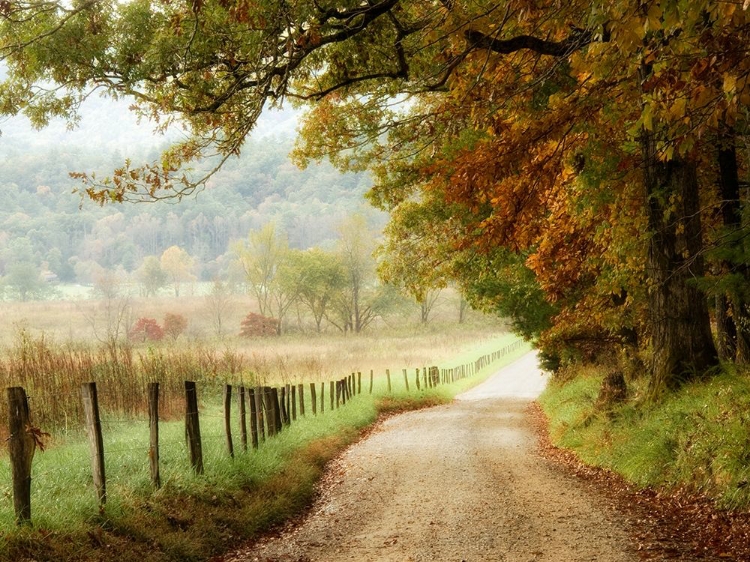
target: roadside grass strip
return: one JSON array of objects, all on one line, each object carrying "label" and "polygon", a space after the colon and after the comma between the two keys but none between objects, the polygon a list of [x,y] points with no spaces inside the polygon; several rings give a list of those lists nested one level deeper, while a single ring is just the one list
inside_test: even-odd
[{"label": "roadside grass strip", "polygon": [[587,371],[564,383],[552,381],[539,400],[549,420],[550,436],[555,445],[575,452],[585,463],[613,470],[638,486],[687,491],[713,499],[719,508],[749,509],[750,503],[750,373],[725,366],[724,371],[705,380],[692,382],[656,402],[650,402],[645,398],[648,379],[642,378],[629,382],[629,399],[605,412],[596,405],[599,388],[604,376],[601,372]]}]

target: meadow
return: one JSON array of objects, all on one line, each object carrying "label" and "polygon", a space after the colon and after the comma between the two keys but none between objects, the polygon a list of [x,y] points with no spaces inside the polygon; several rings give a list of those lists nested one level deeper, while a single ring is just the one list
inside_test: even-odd
[{"label": "meadow", "polygon": [[[142,344],[86,342],[69,336],[86,334],[87,320],[80,310],[101,308],[101,301],[0,304],[16,320],[13,332],[4,326],[0,376],[5,386],[20,385],[28,390],[33,424],[49,434],[46,451],[36,451],[32,472],[32,526],[16,527],[9,478],[2,481],[0,560],[201,560],[286,520],[308,506],[325,463],[358,437],[383,413],[444,403],[528,349],[525,345],[469,377],[448,385],[406,391],[401,370],[407,369],[411,380],[416,369],[433,366],[448,368],[465,364],[517,341],[500,320],[473,313],[461,324],[452,319],[453,308],[447,305],[431,324],[419,324],[405,314],[382,322],[360,335],[293,331],[279,337],[243,338],[233,335],[206,337],[211,321],[200,314],[203,297],[131,302],[157,319],[165,312],[178,310],[190,318],[191,327],[180,338]],[[224,383],[244,386],[294,384],[336,380],[361,371],[365,391],[341,408],[312,415],[309,403],[306,415],[255,450],[244,451],[236,442],[234,459],[227,454],[221,396]],[[81,384],[96,380],[99,389],[107,473],[108,502],[100,508],[92,482],[88,445],[82,428]],[[184,380],[195,380],[199,386],[205,474],[194,474],[189,465],[184,423]],[[146,385],[153,380],[161,383],[160,435],[162,487],[154,491],[149,478]],[[11,474],[7,458],[0,457],[0,473]],[[387,391],[386,368],[392,373],[392,391]],[[372,395],[367,388],[371,370],[374,382]],[[235,406],[231,423],[236,428],[239,422]]]}]

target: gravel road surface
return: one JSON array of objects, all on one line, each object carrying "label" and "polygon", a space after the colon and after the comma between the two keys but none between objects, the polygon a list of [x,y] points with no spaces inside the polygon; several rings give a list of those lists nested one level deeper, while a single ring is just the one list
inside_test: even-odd
[{"label": "gravel road surface", "polygon": [[626,534],[623,518],[595,493],[535,454],[535,435],[527,417],[527,404],[543,390],[546,380],[538,368],[535,354],[530,353],[448,405],[394,416],[383,422],[370,436],[355,445],[332,464],[323,483],[320,497],[301,525],[226,558],[235,562],[444,561],[478,561],[623,562],[637,560]]}]

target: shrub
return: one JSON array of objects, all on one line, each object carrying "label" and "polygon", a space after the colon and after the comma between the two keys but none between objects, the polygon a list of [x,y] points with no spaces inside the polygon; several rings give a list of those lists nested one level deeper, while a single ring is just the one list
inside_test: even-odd
[{"label": "shrub", "polygon": [[166,313],[164,317],[163,326],[163,332],[174,340],[178,338],[187,329],[188,323],[187,319],[183,316],[179,314]]},{"label": "shrub", "polygon": [[131,340],[144,342],[147,341],[158,341],[162,340],[164,336],[164,332],[155,319],[142,317],[138,319],[134,326],[128,333],[128,338]]},{"label": "shrub", "polygon": [[240,335],[244,337],[265,336],[274,335],[278,334],[279,321],[277,319],[266,317],[256,313],[250,312],[241,323],[241,330]]}]

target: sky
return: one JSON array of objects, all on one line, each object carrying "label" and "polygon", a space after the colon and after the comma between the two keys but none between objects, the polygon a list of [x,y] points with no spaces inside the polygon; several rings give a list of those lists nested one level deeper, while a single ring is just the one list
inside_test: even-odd
[{"label": "sky", "polygon": [[[111,152],[117,150],[126,156],[135,146],[139,153],[155,148],[163,148],[166,143],[182,134],[176,127],[167,136],[154,133],[155,124],[146,120],[139,123],[136,115],[127,108],[131,102],[127,100],[113,100],[101,97],[91,97],[85,104],[81,112],[83,118],[75,129],[69,130],[66,123],[60,119],[55,120],[42,130],[35,130],[24,116],[0,119],[0,151],[5,147],[37,149],[54,145],[72,143],[85,150],[100,150]],[[256,139],[271,136],[294,136],[296,129],[299,112],[291,109],[264,111],[251,136]]]}]

